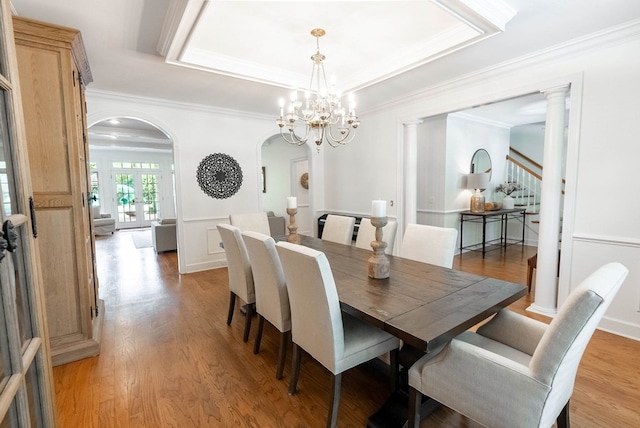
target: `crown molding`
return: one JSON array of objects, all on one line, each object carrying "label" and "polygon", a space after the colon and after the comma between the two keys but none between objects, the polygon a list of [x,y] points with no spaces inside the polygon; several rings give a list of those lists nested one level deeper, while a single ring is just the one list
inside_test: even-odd
[{"label": "crown molding", "polygon": [[361,116],[396,107],[454,89],[479,84],[486,80],[533,67],[556,60],[564,60],[584,55],[591,52],[609,48],[634,40],[640,39],[640,18],[614,27],[610,28],[529,54],[525,55],[470,73],[417,90],[409,94],[366,109],[361,109]]}]

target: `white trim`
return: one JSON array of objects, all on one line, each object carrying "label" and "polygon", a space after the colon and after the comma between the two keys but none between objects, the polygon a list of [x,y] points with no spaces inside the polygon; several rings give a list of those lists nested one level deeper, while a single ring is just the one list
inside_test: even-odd
[{"label": "white trim", "polygon": [[[640,19],[638,19],[557,45],[466,74],[430,86],[367,109],[361,109],[361,115],[364,116],[376,112],[399,107],[405,104],[448,91],[453,87],[462,86],[471,86],[479,84],[484,80],[530,68],[534,66],[547,64],[557,59],[565,60],[577,56],[581,56],[590,51],[607,48],[640,37]],[[447,112],[457,111],[455,110],[447,110]]]},{"label": "white trim", "polygon": [[252,119],[274,121],[274,115],[269,115],[237,110],[229,109],[207,105],[174,101],[166,99],[142,96],[113,92],[88,88],[86,92],[88,96],[101,98],[113,101],[124,101],[168,108],[217,114]]}]

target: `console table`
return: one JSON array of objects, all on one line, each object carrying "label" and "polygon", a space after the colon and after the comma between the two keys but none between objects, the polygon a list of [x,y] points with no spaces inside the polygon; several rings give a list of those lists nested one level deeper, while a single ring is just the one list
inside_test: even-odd
[{"label": "console table", "polygon": [[[499,248],[507,248],[508,245],[512,245],[520,243],[524,246],[525,226],[525,208],[515,208],[513,209],[504,209],[492,211],[478,212],[465,211],[461,212],[460,227],[460,254],[465,249],[472,251],[482,251],[483,259],[487,250],[486,246],[500,242]],[[468,245],[463,244],[464,238],[463,229],[464,223],[482,223],[482,242]],[[508,219],[521,219],[522,225],[522,234],[520,239],[508,238],[507,233]],[[500,237],[498,238],[487,240],[486,231],[486,227],[488,223],[495,223],[500,222]]]}]

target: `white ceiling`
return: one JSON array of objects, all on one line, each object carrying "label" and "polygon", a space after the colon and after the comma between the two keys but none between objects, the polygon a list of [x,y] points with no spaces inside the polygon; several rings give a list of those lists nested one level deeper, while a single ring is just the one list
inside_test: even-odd
[{"label": "white ceiling", "polygon": [[[413,93],[417,87],[429,87],[630,21],[640,19],[640,0],[447,0],[379,1],[296,1],[115,0],[105,1],[68,0],[12,0],[15,11],[20,15],[81,30],[94,79],[87,89],[214,106],[276,116],[278,99],[288,95],[284,85],[307,85],[311,67],[310,55],[315,52],[315,39],[308,34],[312,28],[322,27],[328,32],[320,41],[320,51],[326,55],[326,73],[336,75],[339,87],[345,91],[354,90],[359,113]],[[532,118],[503,116],[495,119],[507,125],[540,121]]]}]

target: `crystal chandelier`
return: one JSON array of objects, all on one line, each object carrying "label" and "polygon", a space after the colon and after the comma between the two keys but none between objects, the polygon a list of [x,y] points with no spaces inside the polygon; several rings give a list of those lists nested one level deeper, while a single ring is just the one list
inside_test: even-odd
[{"label": "crystal chandelier", "polygon": [[276,122],[280,128],[280,132],[284,140],[291,144],[300,145],[305,144],[311,136],[315,142],[319,153],[320,146],[325,140],[333,147],[348,144],[355,136],[355,130],[360,123],[355,113],[355,105],[351,97],[347,112],[342,105],[340,92],[335,89],[335,78],[328,86],[323,63],[325,56],[319,52],[319,38],[325,35],[325,29],[316,28],[311,31],[311,35],[316,38],[317,50],[311,57],[313,65],[309,87],[305,92],[305,102],[298,100],[297,88],[292,94],[285,114],[285,103],[283,99],[280,100],[280,115]]}]

